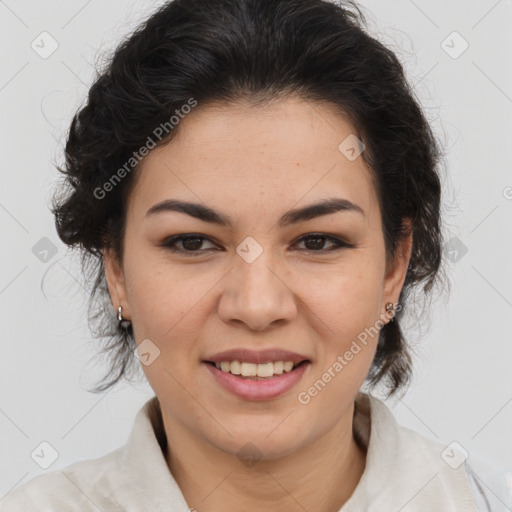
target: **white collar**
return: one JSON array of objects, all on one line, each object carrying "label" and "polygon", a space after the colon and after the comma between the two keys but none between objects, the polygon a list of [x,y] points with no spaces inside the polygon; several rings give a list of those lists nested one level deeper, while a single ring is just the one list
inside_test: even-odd
[{"label": "white collar", "polygon": [[[368,394],[358,393],[355,404],[354,433],[359,442],[368,448],[365,470],[353,494],[339,512],[423,512],[433,510],[447,512],[478,512],[464,464],[453,470],[441,457],[442,445],[398,424],[384,402]],[[138,412],[129,438],[125,446],[118,451],[125,489],[119,489],[123,504],[128,511],[150,510],[155,512],[175,510],[186,511],[188,506],[178,485],[169,470],[162,450],[166,444],[159,406],[156,397],[152,397]]]},{"label": "white collar", "polygon": [[449,512],[477,512],[472,490],[465,468],[463,464],[456,469],[449,466],[441,456],[444,446],[398,424],[385,403],[377,398],[367,394],[359,393],[356,398],[356,412],[354,420],[354,435],[362,438],[368,447],[365,470],[351,497],[338,512],[378,512],[389,511],[412,512],[438,511]]}]

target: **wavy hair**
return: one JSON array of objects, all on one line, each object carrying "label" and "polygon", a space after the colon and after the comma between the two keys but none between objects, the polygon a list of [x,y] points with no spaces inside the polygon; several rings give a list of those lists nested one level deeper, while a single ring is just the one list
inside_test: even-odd
[{"label": "wavy hair", "polygon": [[[423,297],[429,297],[442,269],[441,184],[438,169],[442,150],[405,76],[403,67],[394,53],[366,31],[366,19],[355,1],[333,2],[318,0],[175,0],[164,4],[139,26],[112,52],[90,88],[86,102],[73,116],[65,148],[65,164],[57,167],[65,181],[53,197],[52,209],[59,237],[67,246],[80,248],[84,274],[92,283],[88,317],[93,335],[103,340],[103,353],[108,354],[110,365],[108,373],[93,391],[105,391],[138,366],[133,354],[133,328],[119,327],[106,284],[102,250],[111,247],[122,262],[127,199],[137,176],[137,165],[102,199],[96,192],[142,147],[158,125],[165,123],[192,97],[200,106],[216,102],[247,102],[258,106],[290,95],[330,104],[351,123],[365,146],[363,157],[370,168],[379,198],[387,260],[393,257],[401,239],[407,235],[403,219],[412,219],[413,251],[395,317],[380,330],[376,354],[366,380],[371,388],[383,380],[390,396],[408,383],[413,372],[410,349],[400,324],[406,309],[415,304],[410,293],[420,287]],[[158,141],[157,146],[169,142],[179,130],[179,125]]]}]

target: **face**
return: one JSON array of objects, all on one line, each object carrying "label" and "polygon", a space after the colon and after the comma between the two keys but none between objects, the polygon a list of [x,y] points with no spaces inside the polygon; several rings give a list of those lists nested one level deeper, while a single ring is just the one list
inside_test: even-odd
[{"label": "face", "polygon": [[[263,458],[273,459],[314,443],[336,427],[350,429],[354,398],[371,366],[378,338],[387,302],[397,302],[408,264],[410,245],[387,267],[380,212],[375,187],[363,158],[341,151],[338,146],[356,130],[329,106],[291,98],[264,108],[238,105],[198,107],[180,122],[178,136],[165,146],[153,149],[143,161],[128,203],[123,262],[105,252],[107,279],[114,306],[123,305],[123,316],[132,321],[137,344],[143,343],[146,362],[142,367],[161,404],[165,426],[172,425],[210,446],[235,455],[248,441],[257,446]],[[228,374],[210,362],[239,360],[246,363],[293,360],[305,361],[290,372],[261,380]],[[147,213],[152,207],[167,200],[197,203],[218,213],[218,217],[203,218],[168,207]],[[327,200],[342,200],[344,208],[319,215],[284,215]],[[269,365],[241,365],[246,371],[279,372],[281,364]],[[233,348],[242,352],[216,356]],[[223,367],[239,372],[235,363]]]}]

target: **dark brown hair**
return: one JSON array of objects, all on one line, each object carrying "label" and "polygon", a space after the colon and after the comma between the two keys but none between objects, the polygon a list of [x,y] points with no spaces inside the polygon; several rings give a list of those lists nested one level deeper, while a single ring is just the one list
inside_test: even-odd
[{"label": "dark brown hair", "polygon": [[[413,244],[411,259],[395,318],[380,330],[377,352],[367,379],[371,387],[384,380],[391,395],[408,383],[411,375],[411,356],[400,325],[411,293],[421,282],[425,298],[430,293],[441,269],[440,179],[437,168],[442,156],[439,146],[395,54],[365,31],[366,18],[354,1],[332,2],[315,0],[175,0],[164,4],[117,47],[90,88],[86,104],[73,116],[65,150],[65,165],[57,168],[64,174],[64,183],[52,200],[58,235],[66,245],[80,247],[84,272],[93,284],[88,315],[94,335],[104,340],[103,353],[110,354],[110,370],[94,392],[106,390],[137,366],[133,353],[133,328],[124,329],[118,325],[105,280],[102,248],[112,248],[122,262],[126,201],[137,174],[137,164],[130,170],[125,165],[150,137],[156,145],[166,144],[177,133],[178,125],[154,142],[155,129],[165,125],[193,98],[198,107],[215,102],[247,102],[258,105],[292,95],[329,104],[350,121],[365,146],[363,157],[371,170],[379,197],[388,261],[394,254],[400,240],[406,235],[402,219],[412,218]],[[122,179],[112,182],[115,177],[123,167]]]}]

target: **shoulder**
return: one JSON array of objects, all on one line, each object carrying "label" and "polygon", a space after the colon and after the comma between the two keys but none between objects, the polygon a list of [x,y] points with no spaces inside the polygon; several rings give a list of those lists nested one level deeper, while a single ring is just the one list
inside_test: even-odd
[{"label": "shoulder", "polygon": [[410,441],[410,446],[420,451],[422,459],[432,461],[432,467],[440,469],[439,476],[448,488],[457,480],[455,476],[458,472],[468,484],[469,493],[474,500],[477,512],[510,512],[512,508],[512,470],[479,458],[472,457],[459,443],[455,442],[444,444],[424,436],[414,431],[401,427],[402,434]]},{"label": "shoulder", "polygon": [[404,427],[400,427],[402,432],[416,448],[422,451],[422,459],[428,454],[429,460],[436,460],[444,470],[441,474],[445,483],[449,482],[456,471],[460,472],[468,481],[478,512],[510,512],[512,508],[512,470],[479,458],[472,457],[459,443],[453,442],[445,445]]},{"label": "shoulder", "polygon": [[111,502],[109,496],[114,496],[114,492],[110,493],[109,489],[113,491],[116,486],[116,480],[121,478],[118,460],[122,450],[118,449],[99,458],[77,462],[64,468],[37,476],[8,493],[0,502],[0,512],[55,512],[63,510],[67,512],[79,512],[120,510],[116,504]]},{"label": "shoulder", "polygon": [[465,463],[465,467],[475,498],[479,512],[509,512],[512,508],[512,471],[496,464],[491,465],[489,462],[472,458]]},{"label": "shoulder", "polygon": [[[381,400],[371,397],[371,416],[373,443],[373,459],[383,473],[384,469],[392,478],[393,483],[392,487],[395,497],[403,495],[406,500],[414,494],[414,502],[423,504],[433,502],[446,504],[444,510],[488,512],[510,512],[512,508],[512,470],[476,458],[457,442],[444,443],[421,434],[398,423],[388,406]],[[371,485],[377,485],[374,478]],[[370,441],[370,453],[372,449]]]}]

